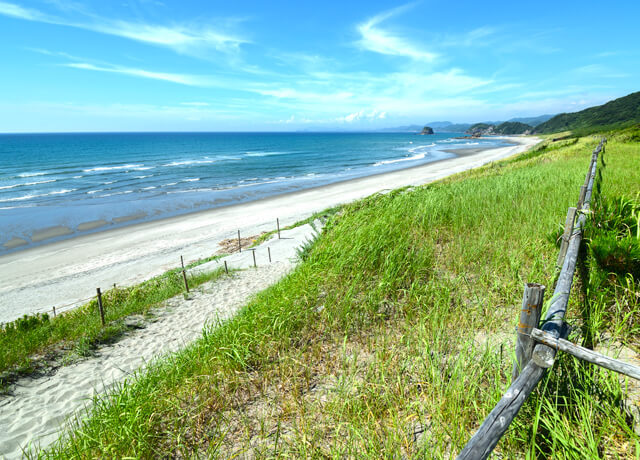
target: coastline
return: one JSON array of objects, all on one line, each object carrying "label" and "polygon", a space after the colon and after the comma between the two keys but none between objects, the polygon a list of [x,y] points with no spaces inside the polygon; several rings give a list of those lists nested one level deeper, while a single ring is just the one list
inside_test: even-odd
[{"label": "coastline", "polygon": [[113,228],[96,225],[95,232],[14,252],[0,256],[0,322],[10,321],[25,314],[50,311],[54,305],[59,310],[64,306],[70,307],[93,295],[96,287],[133,284],[176,267],[181,254],[186,262],[211,255],[218,249],[218,241],[235,236],[238,228],[245,237],[274,229],[276,218],[280,219],[281,226],[292,224],[326,208],[353,201],[375,193],[400,187],[420,185],[469,169],[520,153],[541,140],[536,138],[504,137],[517,145],[488,149],[468,149],[464,152],[453,150],[457,157],[397,171],[369,176],[225,207],[211,209]]}]

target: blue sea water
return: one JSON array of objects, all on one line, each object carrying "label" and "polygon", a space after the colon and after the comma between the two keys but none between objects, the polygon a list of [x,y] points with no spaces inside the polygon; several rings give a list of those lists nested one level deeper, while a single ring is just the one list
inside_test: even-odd
[{"label": "blue sea water", "polygon": [[239,203],[341,181],[415,166],[455,156],[443,149],[502,145],[499,139],[453,139],[460,134],[441,134],[423,136],[407,133],[97,133],[93,134],[0,134],[0,254],[10,251],[5,244],[14,238],[20,238],[32,245],[34,232],[51,227],[64,226],[79,234],[79,224],[104,219],[112,229],[121,217],[137,216],[126,224]]}]

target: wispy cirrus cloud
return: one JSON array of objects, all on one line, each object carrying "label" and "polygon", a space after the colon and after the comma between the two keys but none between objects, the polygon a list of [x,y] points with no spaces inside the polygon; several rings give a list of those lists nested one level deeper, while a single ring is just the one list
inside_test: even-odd
[{"label": "wispy cirrus cloud", "polygon": [[45,13],[35,9],[25,8],[16,4],[5,2],[0,2],[0,15],[8,16],[19,19],[76,28],[119,37],[151,45],[165,47],[183,54],[199,54],[213,50],[225,53],[236,52],[242,44],[249,43],[249,41],[235,34],[229,33],[203,25],[185,24],[179,24],[171,26],[109,19],[86,13],[82,13],[82,20],[75,20]]},{"label": "wispy cirrus cloud", "polygon": [[375,16],[356,27],[362,38],[357,42],[360,47],[366,50],[386,55],[399,56],[406,57],[418,61],[432,62],[438,58],[438,53],[427,51],[424,46],[417,44],[406,38],[380,27],[382,23],[394,16],[401,14],[414,6],[412,3],[386,11]]},{"label": "wispy cirrus cloud", "polygon": [[384,120],[387,116],[387,111],[380,111],[376,109],[370,110],[372,111],[362,110],[349,114],[345,116],[336,118],[340,122],[352,123],[357,121],[366,120]]},{"label": "wispy cirrus cloud", "polygon": [[202,87],[213,86],[213,82],[205,77],[196,76],[192,75],[150,71],[142,69],[117,66],[101,66],[89,63],[79,62],[73,62],[60,65],[71,68],[101,72],[120,74],[136,77],[165,81],[190,86],[198,86]]},{"label": "wispy cirrus cloud", "polygon": [[2,15],[16,18],[26,20],[42,22],[51,22],[52,18],[36,10],[28,8],[25,8],[19,5],[4,2],[0,2],[0,14]]}]

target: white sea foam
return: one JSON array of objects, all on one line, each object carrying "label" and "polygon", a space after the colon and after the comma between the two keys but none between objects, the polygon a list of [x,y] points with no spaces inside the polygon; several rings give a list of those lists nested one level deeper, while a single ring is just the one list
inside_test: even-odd
[{"label": "white sea foam", "polygon": [[151,175],[135,176],[136,179],[142,179],[150,177],[154,176],[153,175],[152,173]]},{"label": "white sea foam", "polygon": [[156,189],[156,187],[155,186],[152,186],[148,187],[142,188],[142,190],[149,190]]},{"label": "white sea foam", "polygon": [[182,161],[175,161],[167,164],[161,165],[167,167],[179,166],[183,166],[197,164],[210,164],[215,162],[217,160],[186,160]]},{"label": "white sea foam", "polygon": [[177,182],[171,182],[173,183],[169,183],[162,185],[165,186],[170,186],[177,185]]},{"label": "white sea foam", "polygon": [[0,200],[0,202],[10,202],[30,200],[30,199],[37,198],[47,197],[47,196],[64,194],[76,191],[76,189],[65,189],[61,190],[55,191],[49,193],[41,194],[29,194],[18,197],[7,198]]},{"label": "white sea foam", "polygon": [[251,157],[264,157],[268,156],[285,155],[294,154],[300,152],[292,151],[279,151],[259,152],[255,152],[249,151],[245,153],[245,155]]},{"label": "white sea foam", "polygon": [[108,182],[103,182],[102,185],[107,185],[112,184],[117,181],[106,181]]},{"label": "white sea foam", "polygon": [[7,189],[18,188],[16,187],[30,186],[48,183],[56,182],[55,178],[50,180],[40,181],[23,183],[19,184],[15,184],[7,186],[0,186],[0,190]]},{"label": "white sea foam", "polygon": [[376,167],[389,164],[393,164],[408,161],[414,161],[424,159],[428,153],[427,151],[422,151],[416,154],[417,151],[420,150],[435,146],[435,144],[429,144],[431,145],[415,147],[409,150],[411,153],[415,153],[415,155],[408,157],[390,160],[385,160],[374,163],[373,166]]},{"label": "white sea foam", "polygon": [[142,164],[126,164],[128,165],[113,166],[95,167],[97,168],[84,169],[83,172],[96,172],[116,170],[130,169],[139,168],[145,166]]},{"label": "white sea foam", "polygon": [[105,197],[115,196],[120,195],[133,193],[133,190],[128,190],[126,191],[118,192],[101,195],[100,194],[100,198]]},{"label": "white sea foam", "polygon": [[29,173],[22,173],[18,175],[19,177],[24,178],[38,176],[46,175],[48,173],[46,172],[31,172]]},{"label": "white sea foam", "polygon": [[23,196],[10,198],[2,199],[1,198],[0,202],[4,203],[5,202],[11,202],[28,200],[34,198],[40,197],[41,195],[28,194]]},{"label": "white sea foam", "polygon": [[104,191],[104,189],[101,189],[97,190],[92,190],[87,192],[87,194],[94,194],[99,192]]},{"label": "white sea foam", "polygon": [[195,182],[200,180],[200,178],[188,178],[190,179],[185,179],[181,181],[183,182]]}]

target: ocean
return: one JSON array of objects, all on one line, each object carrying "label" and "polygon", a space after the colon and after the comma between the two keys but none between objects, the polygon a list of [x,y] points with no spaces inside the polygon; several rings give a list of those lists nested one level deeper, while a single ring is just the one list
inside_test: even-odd
[{"label": "ocean", "polygon": [[456,156],[445,149],[492,147],[506,145],[502,139],[454,139],[461,134],[450,133],[421,136],[409,133],[89,133],[85,134],[0,134],[0,255],[6,253],[85,233],[202,210],[231,205],[346,180],[412,167]]}]

